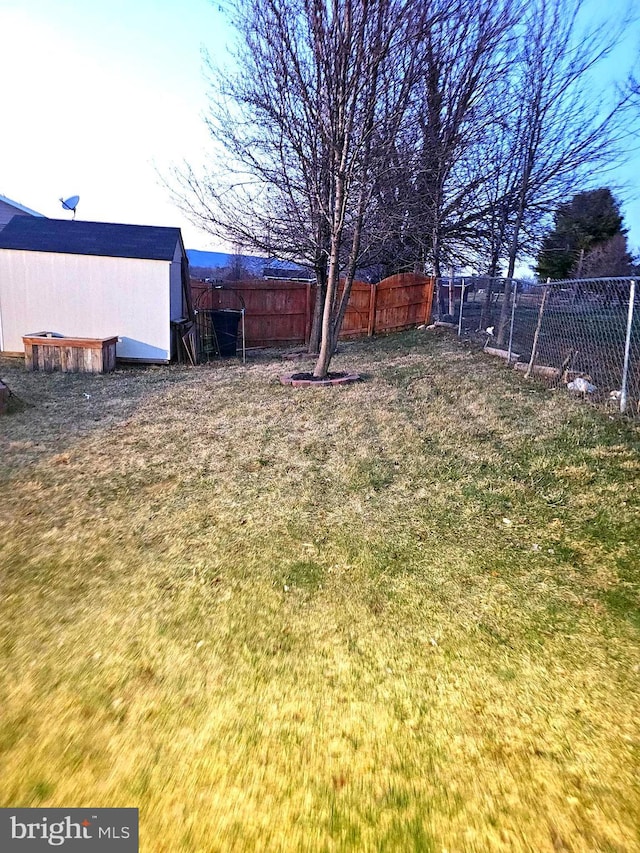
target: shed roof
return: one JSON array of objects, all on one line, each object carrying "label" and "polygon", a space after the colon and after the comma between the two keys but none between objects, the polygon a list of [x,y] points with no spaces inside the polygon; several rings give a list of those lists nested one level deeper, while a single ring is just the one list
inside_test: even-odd
[{"label": "shed roof", "polygon": [[0,249],[10,249],[51,253],[87,255],[169,261],[173,259],[178,241],[182,245],[180,228],[134,225],[40,218],[15,215],[0,233]]},{"label": "shed roof", "polygon": [[12,207],[21,212],[32,216],[39,217],[43,217],[43,214],[33,210],[5,196],[0,194],[0,202]]}]

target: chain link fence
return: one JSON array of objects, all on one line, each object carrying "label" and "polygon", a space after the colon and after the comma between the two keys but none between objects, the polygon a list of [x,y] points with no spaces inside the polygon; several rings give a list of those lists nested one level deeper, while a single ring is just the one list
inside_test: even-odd
[{"label": "chain link fence", "polygon": [[565,386],[568,392],[605,408],[640,420],[640,281],[624,278],[607,278],[557,281],[541,284],[519,280],[454,277],[438,281],[435,315],[438,322],[452,326],[460,337],[470,337],[482,342],[487,351],[504,358],[527,376],[536,376],[556,386]]}]

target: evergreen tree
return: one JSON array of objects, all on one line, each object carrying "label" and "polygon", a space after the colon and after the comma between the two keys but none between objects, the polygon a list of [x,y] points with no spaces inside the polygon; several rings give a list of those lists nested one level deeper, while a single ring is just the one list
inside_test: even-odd
[{"label": "evergreen tree", "polygon": [[536,271],[539,277],[555,279],[578,278],[583,276],[585,256],[617,235],[622,236],[626,242],[626,231],[623,227],[623,218],[620,212],[618,203],[608,187],[577,193],[570,201],[559,205],[554,218],[554,227],[544,238],[538,255]]}]

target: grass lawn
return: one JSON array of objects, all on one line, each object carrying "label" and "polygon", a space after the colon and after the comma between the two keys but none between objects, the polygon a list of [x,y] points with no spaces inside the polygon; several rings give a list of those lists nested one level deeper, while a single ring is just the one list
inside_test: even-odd
[{"label": "grass lawn", "polygon": [[231,851],[479,851],[640,851],[639,429],[539,385],[436,332],[414,332],[344,345],[331,368],[360,370],[367,381],[345,387],[293,389],[279,385],[277,375],[309,366],[271,356],[208,366],[119,370],[108,377],[27,374],[19,362],[2,361],[0,375],[28,406],[0,419],[0,806],[139,806],[143,853]]}]

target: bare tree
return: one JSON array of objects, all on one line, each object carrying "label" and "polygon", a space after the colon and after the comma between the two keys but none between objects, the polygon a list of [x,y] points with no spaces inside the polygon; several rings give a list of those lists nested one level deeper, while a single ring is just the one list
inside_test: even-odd
[{"label": "bare tree", "polygon": [[[200,177],[188,165],[177,173],[180,194],[192,218],[213,233],[255,249],[306,262],[315,271],[318,284],[317,317],[320,334],[320,351],[314,374],[325,377],[338,339],[358,263],[376,177],[389,163],[390,153],[405,116],[416,72],[418,51],[430,6],[403,0],[238,0],[233,5],[233,21],[240,37],[234,73],[215,72],[208,128],[221,156],[213,172]],[[228,165],[221,175],[220,163]]]},{"label": "bare tree", "polygon": [[506,118],[513,160],[517,165],[512,186],[505,196],[509,203],[510,240],[507,255],[507,287],[498,325],[497,343],[504,344],[509,314],[509,281],[513,277],[527,214],[537,209],[543,215],[578,182],[588,183],[595,173],[619,162],[621,144],[628,130],[623,123],[624,96],[606,105],[604,95],[599,96],[593,73],[609,55],[619,41],[628,23],[628,18],[611,23],[588,20],[585,0],[539,0],[526,7],[519,34],[519,50],[511,74],[512,96]]},{"label": "bare tree", "polygon": [[[179,194],[192,219],[213,233],[242,246],[304,263],[314,270],[318,287],[311,347],[320,353],[314,374],[325,376],[335,348],[358,264],[378,263],[389,269],[424,268],[429,261],[437,275],[450,258],[485,256],[487,270],[493,274],[504,261],[511,279],[519,252],[540,237],[540,225],[573,184],[616,154],[622,136],[620,100],[603,112],[602,100],[593,97],[592,71],[609,55],[626,23],[584,29],[581,17],[586,0],[473,0],[426,0],[231,0],[230,10],[239,37],[233,72],[212,71],[212,95],[208,122],[214,151],[213,168],[198,175],[189,165],[177,172]],[[507,316],[505,299],[497,338],[502,342]]]},{"label": "bare tree", "polygon": [[[605,105],[605,96],[598,97],[593,73],[610,54],[624,30],[629,17],[610,25],[599,22],[589,25],[584,0],[540,0],[534,3],[452,4],[426,35],[421,75],[416,86],[414,124],[398,156],[412,180],[397,180],[397,195],[410,197],[397,215],[398,257],[407,266],[413,245],[416,258],[429,259],[437,276],[452,258],[474,262],[494,277],[504,263],[508,280],[513,277],[519,252],[533,253],[558,201],[580,180],[588,180],[593,173],[620,161],[620,145],[626,133],[622,109],[624,97]],[[502,343],[507,318],[509,283],[497,336]],[[487,288],[487,308],[492,296]]]},{"label": "bare tree", "polygon": [[442,266],[472,249],[480,210],[470,202],[487,175],[487,162],[480,153],[483,143],[497,134],[495,115],[496,92],[508,68],[510,41],[520,5],[518,0],[477,0],[473,3],[452,0],[440,3],[440,13],[424,33],[420,50],[420,65],[411,101],[408,118],[394,147],[393,165],[376,189],[382,225],[378,229],[389,241],[378,246],[388,266],[404,269],[428,265],[439,276]]},{"label": "bare tree", "polygon": [[[330,150],[329,175],[332,205],[326,212],[330,236],[329,265],[326,296],[324,300],[320,354],[314,373],[320,377],[325,376],[338,340],[358,262],[365,219],[376,174],[386,165],[393,142],[403,119],[412,89],[417,57],[411,41],[421,34],[423,13],[414,14],[414,4],[405,0],[341,0],[333,0],[331,13],[321,0],[315,1],[313,30],[316,55],[321,70],[323,123]],[[342,294],[338,293],[342,252],[347,250]]]},{"label": "bare tree", "polygon": [[506,71],[510,40],[519,4],[510,1],[480,0],[472,4],[457,2],[425,37],[425,59],[417,93],[416,119],[420,132],[420,168],[417,179],[417,194],[427,211],[430,242],[430,257],[435,275],[441,275],[441,265],[454,246],[459,250],[465,243],[478,212],[466,203],[475,189],[486,178],[486,162],[477,170],[478,158],[474,155],[496,124],[493,114],[495,92]]}]

